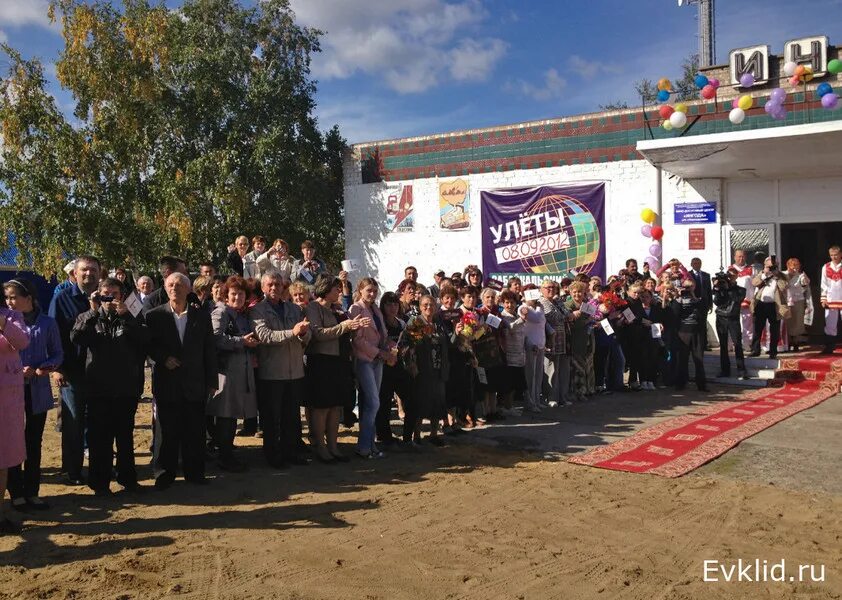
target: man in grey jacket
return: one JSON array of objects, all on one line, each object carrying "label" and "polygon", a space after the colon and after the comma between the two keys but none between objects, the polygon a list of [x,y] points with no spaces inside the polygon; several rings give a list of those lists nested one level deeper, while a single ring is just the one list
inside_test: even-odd
[{"label": "man in grey jacket", "polygon": [[299,455],[302,440],[300,413],[304,375],[304,350],[311,337],[308,321],[298,306],[281,298],[291,282],[286,275],[270,271],[262,276],[261,283],[264,299],[252,308],[250,315],[253,330],[260,344],[257,349],[258,357],[257,385],[259,409],[263,428],[263,447],[266,458],[270,465],[276,468],[283,468],[286,463],[306,464],[307,460]]}]

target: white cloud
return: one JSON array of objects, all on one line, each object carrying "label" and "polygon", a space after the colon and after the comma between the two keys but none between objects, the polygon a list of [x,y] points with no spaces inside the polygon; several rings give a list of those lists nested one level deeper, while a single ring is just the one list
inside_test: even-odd
[{"label": "white cloud", "polygon": [[47,16],[48,6],[47,0],[0,0],[0,22],[7,26],[13,26],[17,27],[29,25],[38,25],[48,28],[52,27]]},{"label": "white cloud", "polygon": [[622,73],[622,66],[603,62],[595,60],[588,60],[578,55],[572,55],[568,61],[569,67],[581,77],[587,80],[591,80],[600,75],[609,74],[617,74]]},{"label": "white cloud", "polygon": [[380,78],[388,87],[402,94],[423,92],[448,79],[459,81],[480,81],[488,79],[508,47],[501,39],[482,36],[478,28],[488,15],[480,0],[371,0],[367,2],[350,2],[346,0],[292,0],[291,4],[299,22],[325,31],[322,43],[323,52],[313,58],[313,74],[320,79],[345,79],[361,73]]},{"label": "white cloud", "polygon": [[8,37],[6,33],[4,31],[0,30],[0,43],[4,43],[8,41]]},{"label": "white cloud", "polygon": [[342,134],[351,144],[426,134],[442,130],[442,123],[463,121],[476,113],[476,107],[469,104],[462,105],[444,113],[422,114],[408,106],[393,102],[387,98],[365,95],[355,98],[353,103],[342,101],[333,101],[319,104],[316,109],[316,114],[320,127],[326,129],[337,123]]},{"label": "white cloud", "polygon": [[507,47],[506,43],[497,39],[491,39],[483,41],[468,40],[463,41],[450,52],[450,74],[455,80],[464,81],[482,81],[487,79],[493,70],[496,64],[505,54]]},{"label": "white cloud", "polygon": [[516,92],[538,101],[544,101],[561,98],[567,83],[565,79],[561,76],[555,68],[550,68],[543,73],[543,80],[540,84],[536,84],[520,79],[514,82],[507,83],[505,87],[506,91]]}]

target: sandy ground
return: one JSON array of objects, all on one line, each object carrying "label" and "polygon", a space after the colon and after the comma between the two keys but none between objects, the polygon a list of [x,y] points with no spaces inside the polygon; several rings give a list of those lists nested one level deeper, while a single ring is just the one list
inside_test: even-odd
[{"label": "sandy ground", "polygon": [[[840,598],[842,594],[842,496],[790,490],[734,479],[696,475],[673,480],[601,470],[542,459],[543,454],[473,444],[468,433],[444,448],[426,447],[421,453],[392,453],[387,459],[335,465],[310,464],[275,473],[263,465],[257,439],[239,440],[242,456],[254,466],[249,473],[232,475],[210,468],[211,485],[197,488],[180,481],[166,492],[118,493],[111,499],[95,498],[86,487],[64,487],[57,472],[59,439],[50,416],[45,441],[43,494],[54,506],[47,514],[27,514],[22,538],[0,538],[0,598],[207,598],[360,599],[445,598],[638,598],[642,599],[755,598]],[[716,559],[729,566],[738,560],[787,561],[787,578],[802,563],[825,567],[824,583],[704,583],[702,561]],[[136,444],[141,476],[148,478],[149,405],[140,406]]]}]

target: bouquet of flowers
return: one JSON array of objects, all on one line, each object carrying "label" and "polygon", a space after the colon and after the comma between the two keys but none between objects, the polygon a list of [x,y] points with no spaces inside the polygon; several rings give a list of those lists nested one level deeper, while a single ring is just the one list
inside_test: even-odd
[{"label": "bouquet of flowers", "polygon": [[407,340],[410,346],[414,346],[425,338],[431,336],[435,331],[435,327],[429,323],[420,318],[411,318],[404,331]]},{"label": "bouquet of flowers", "polygon": [[459,335],[471,341],[476,341],[483,337],[489,330],[488,326],[481,322],[477,314],[471,311],[464,313],[460,321],[461,325],[461,329]]},{"label": "bouquet of flowers", "polygon": [[416,346],[426,338],[431,337],[435,332],[435,327],[420,317],[412,317],[401,334],[401,338],[405,339],[405,345],[403,349],[403,362],[407,371],[413,378],[417,377],[419,370],[417,362],[417,357]]},{"label": "bouquet of flowers", "polygon": [[469,343],[473,353],[480,367],[489,368],[503,364],[503,357],[499,342],[491,327],[485,324],[482,318],[490,313],[487,309],[481,308],[474,312],[468,312],[463,315],[460,336]]},{"label": "bouquet of flowers", "polygon": [[598,301],[600,305],[605,307],[609,313],[615,310],[621,310],[627,306],[627,302],[619,296],[614,291],[606,291],[599,296]]}]

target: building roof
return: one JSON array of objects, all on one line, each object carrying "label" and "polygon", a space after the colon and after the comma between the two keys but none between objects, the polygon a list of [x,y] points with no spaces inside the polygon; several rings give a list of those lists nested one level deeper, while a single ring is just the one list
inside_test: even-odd
[{"label": "building roof", "polygon": [[[788,117],[776,121],[763,110],[769,91],[776,83],[752,89],[755,105],[741,125],[732,125],[729,120],[730,101],[739,91],[723,85],[719,102],[703,100],[688,101],[688,126],[680,132],[669,132],[660,127],[658,105],[585,114],[581,115],[431,135],[362,143],[353,146],[354,158],[379,164],[376,170],[386,181],[407,180],[429,177],[450,177],[481,173],[628,160],[645,159],[637,150],[638,142],[759,129],[774,128],[842,120],[842,110],[825,110],[813,91],[824,80],[838,85],[842,80],[839,76],[829,75],[795,91],[786,84],[782,84],[789,93],[787,103]],[[726,80],[727,65],[704,69],[707,74]]]}]

